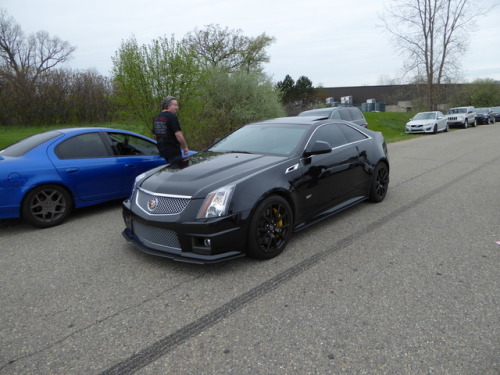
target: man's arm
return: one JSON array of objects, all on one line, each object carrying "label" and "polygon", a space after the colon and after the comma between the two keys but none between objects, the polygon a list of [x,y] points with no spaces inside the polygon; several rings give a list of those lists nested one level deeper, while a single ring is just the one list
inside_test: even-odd
[{"label": "man's arm", "polygon": [[183,150],[183,153],[186,157],[188,153],[189,152],[187,144],[185,139],[181,131],[178,131],[174,133],[181,146]]}]

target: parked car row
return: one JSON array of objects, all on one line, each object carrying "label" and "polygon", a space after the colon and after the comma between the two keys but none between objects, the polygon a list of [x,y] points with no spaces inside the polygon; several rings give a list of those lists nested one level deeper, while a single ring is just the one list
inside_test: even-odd
[{"label": "parked car row", "polygon": [[418,113],[406,124],[405,129],[406,133],[436,133],[441,131],[446,132],[452,127],[459,126],[457,127],[466,128],[470,125],[474,127],[478,124],[494,124],[496,120],[500,120],[500,107],[488,108],[475,108],[472,106],[450,108],[446,116],[441,111],[422,112]]},{"label": "parked car row", "polygon": [[[0,219],[21,218],[37,227],[46,228],[62,224],[73,209],[97,204],[123,198],[122,211],[125,228],[123,232],[125,239],[144,252],[181,261],[197,263],[213,263],[248,255],[262,260],[277,256],[284,250],[293,233],[362,201],[382,202],[387,194],[389,181],[389,163],[386,144],[382,133],[370,131],[363,113],[357,107],[332,107],[302,112],[299,116],[274,119],[245,125],[201,152],[192,151],[182,165],[174,168],[161,158],[154,140],[125,130],[105,128],[79,128],[52,130],[28,137],[0,151]],[[500,107],[476,109],[472,106],[451,108],[446,115],[439,111],[420,112],[406,124],[406,133],[428,133],[447,132],[451,126],[458,125],[465,128],[469,125],[494,123],[500,114]]]}]

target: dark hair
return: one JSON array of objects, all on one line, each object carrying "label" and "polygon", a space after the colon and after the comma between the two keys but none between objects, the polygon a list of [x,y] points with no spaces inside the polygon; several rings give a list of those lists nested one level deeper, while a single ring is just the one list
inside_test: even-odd
[{"label": "dark hair", "polygon": [[161,108],[162,110],[168,108],[169,105],[171,105],[173,100],[175,100],[177,99],[173,96],[168,96],[162,100]]}]

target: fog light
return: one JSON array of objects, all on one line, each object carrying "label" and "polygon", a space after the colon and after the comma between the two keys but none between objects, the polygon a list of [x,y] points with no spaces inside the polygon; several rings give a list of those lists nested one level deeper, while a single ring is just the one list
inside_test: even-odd
[{"label": "fog light", "polygon": [[204,246],[209,247],[211,246],[211,239],[207,238],[205,238],[203,242],[204,244]]},{"label": "fog light", "polygon": [[125,213],[123,213],[123,216],[124,222],[127,228],[131,230],[132,229],[131,220],[131,216]]}]

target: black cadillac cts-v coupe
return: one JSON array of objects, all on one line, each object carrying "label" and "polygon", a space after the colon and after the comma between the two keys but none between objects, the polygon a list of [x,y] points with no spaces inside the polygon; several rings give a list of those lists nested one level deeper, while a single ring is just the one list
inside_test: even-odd
[{"label": "black cadillac cts-v coupe", "polygon": [[132,196],[123,203],[123,215],[126,226],[123,236],[144,252],[177,260],[195,263],[213,263],[247,255],[261,259],[269,259],[281,253],[287,245],[292,233],[366,199],[378,203],[386,197],[389,181],[389,165],[386,145],[382,134],[341,120],[317,120],[306,117],[289,117],[275,119],[246,125],[225,137],[209,148],[192,156],[181,165],[157,167],[137,177]]}]

